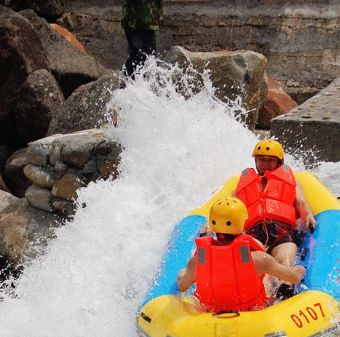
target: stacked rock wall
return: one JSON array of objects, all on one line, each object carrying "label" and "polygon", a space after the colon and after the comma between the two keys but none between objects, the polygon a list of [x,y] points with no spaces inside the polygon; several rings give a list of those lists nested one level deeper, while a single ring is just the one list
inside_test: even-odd
[{"label": "stacked rock wall", "polygon": [[27,190],[25,196],[32,206],[50,212],[58,212],[64,215],[70,215],[73,211],[76,194],[76,190],[87,185],[90,181],[94,181],[100,178],[106,179],[111,175],[116,177],[119,160],[120,146],[111,139],[109,133],[109,129],[91,129],[64,135],[55,135],[30,143],[26,153],[27,163],[24,169],[25,176],[33,183]]}]

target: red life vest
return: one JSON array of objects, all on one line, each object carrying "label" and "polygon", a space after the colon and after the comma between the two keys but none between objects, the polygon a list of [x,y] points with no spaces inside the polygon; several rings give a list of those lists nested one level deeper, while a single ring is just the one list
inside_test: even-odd
[{"label": "red life vest", "polygon": [[257,224],[263,222],[279,221],[292,226],[296,226],[296,211],[294,205],[296,194],[296,182],[291,169],[286,165],[282,165],[274,171],[267,171],[263,174],[267,181],[265,188],[262,190],[261,180],[263,177],[257,174],[254,169],[247,169],[243,171],[236,189],[236,196],[243,201],[247,208],[249,217],[245,225],[246,230]]},{"label": "red life vest", "polygon": [[197,249],[196,253],[197,259],[195,279],[196,279],[196,290],[195,295],[206,309],[213,312],[236,311],[243,311],[264,308],[266,298],[263,283],[263,277],[258,276],[253,263],[251,255],[251,250],[264,250],[251,236],[241,234],[234,239],[229,245],[215,245],[216,241],[211,237],[196,238],[196,243]]}]

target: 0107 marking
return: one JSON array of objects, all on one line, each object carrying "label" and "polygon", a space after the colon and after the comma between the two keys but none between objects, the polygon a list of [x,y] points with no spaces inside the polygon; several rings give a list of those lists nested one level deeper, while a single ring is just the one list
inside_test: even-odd
[{"label": "0107 marking", "polygon": [[305,309],[301,310],[296,314],[293,314],[290,316],[295,325],[299,328],[303,328],[304,324],[309,324],[313,321],[317,320],[321,317],[325,317],[325,315],[321,304],[320,303],[316,303],[311,306],[306,307]]}]

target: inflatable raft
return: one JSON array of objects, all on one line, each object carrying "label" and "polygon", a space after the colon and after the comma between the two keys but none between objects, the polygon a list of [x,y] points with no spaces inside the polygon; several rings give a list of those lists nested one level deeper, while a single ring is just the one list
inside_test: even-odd
[{"label": "inflatable raft", "polygon": [[340,293],[340,202],[315,176],[306,172],[300,172],[295,174],[304,191],[307,200],[317,221],[317,227],[313,234],[307,233],[299,252],[300,263],[307,268],[306,276],[302,284],[296,287],[296,295],[288,299],[257,311],[216,314],[204,312],[190,293],[184,295],[179,293],[176,283],[177,272],[185,266],[194,249],[194,239],[202,225],[206,222],[211,205],[219,199],[231,193],[236,187],[239,178],[234,176],[201,207],[195,210],[176,225],[160,270],[156,277],[153,285],[140,309],[137,320],[137,330],[139,335],[145,337],[299,337],[340,336],[340,327],[339,323],[340,313],[339,307]]}]

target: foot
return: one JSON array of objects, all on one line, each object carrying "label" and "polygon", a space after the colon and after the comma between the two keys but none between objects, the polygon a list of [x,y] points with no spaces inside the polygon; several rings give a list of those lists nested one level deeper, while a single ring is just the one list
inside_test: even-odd
[{"label": "foot", "polygon": [[277,296],[276,294],[277,299],[284,300],[289,298],[293,296],[294,296],[294,286],[286,284],[287,283],[282,283],[279,287],[277,291]]}]

